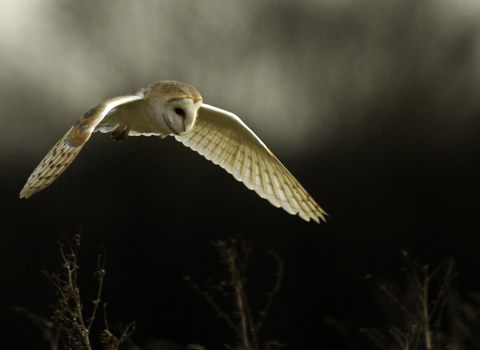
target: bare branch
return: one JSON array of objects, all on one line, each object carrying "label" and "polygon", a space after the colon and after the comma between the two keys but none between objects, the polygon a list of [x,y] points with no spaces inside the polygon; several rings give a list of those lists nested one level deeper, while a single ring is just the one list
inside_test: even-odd
[{"label": "bare branch", "polygon": [[[54,324],[66,350],[92,350],[90,336],[90,332],[100,303],[105,273],[105,254],[99,256],[97,260],[97,268],[94,274],[99,284],[96,298],[93,302],[93,309],[91,313],[91,317],[85,321],[84,316],[83,304],[81,303],[80,292],[77,282],[79,266],[77,261],[78,257],[78,249],[80,245],[80,235],[78,234],[70,238],[66,238],[68,245],[60,244],[60,254],[63,261],[62,266],[65,271],[62,275],[53,273],[49,273],[45,268],[43,272],[53,285],[58,298],[53,318]],[[135,323],[131,323],[119,338],[113,336],[108,329],[108,323],[106,317],[106,311],[104,311],[105,326],[106,328],[101,334],[100,338],[103,346],[103,350],[117,350],[120,345],[135,328]]]},{"label": "bare branch", "polygon": [[[274,256],[277,261],[278,270],[276,283],[271,292],[267,294],[268,298],[264,309],[258,313],[260,316],[258,321],[256,321],[250,307],[245,287],[247,280],[247,267],[252,248],[242,240],[240,248],[236,240],[232,239],[226,241],[218,241],[214,244],[221,258],[221,262],[225,265],[230,276],[226,283],[224,280],[210,289],[220,292],[222,296],[232,297],[234,308],[230,315],[222,311],[209,293],[201,289],[187,277],[183,278],[191,283],[191,287],[203,296],[214,309],[219,316],[227,321],[230,327],[235,330],[237,336],[242,342],[243,349],[250,350],[250,349],[259,350],[258,333],[270,308],[274,296],[278,292],[283,275],[283,264],[277,253],[268,252]],[[265,343],[265,349],[276,349],[282,346],[278,341]],[[224,345],[228,348],[231,349],[229,345]],[[231,292],[227,291],[231,288]]]},{"label": "bare branch", "polygon": [[225,313],[217,306],[208,292],[206,292],[199,288],[197,284],[193,282],[193,281],[190,277],[186,276],[183,278],[190,283],[190,287],[196,291],[206,299],[209,304],[213,307],[219,317],[224,319],[228,323],[230,327],[238,333],[239,337],[242,334],[238,332],[238,331],[236,326],[230,318],[228,314]]},{"label": "bare branch", "polygon": [[277,275],[277,279],[276,283],[271,292],[267,294],[268,298],[265,306],[263,310],[259,312],[260,317],[257,324],[255,328],[255,332],[258,333],[261,327],[263,326],[265,318],[269,310],[273,300],[277,292],[279,291],[283,276],[284,267],[283,266],[283,262],[280,257],[275,251],[270,251],[267,253],[273,255],[277,262],[277,269],[278,267]]}]

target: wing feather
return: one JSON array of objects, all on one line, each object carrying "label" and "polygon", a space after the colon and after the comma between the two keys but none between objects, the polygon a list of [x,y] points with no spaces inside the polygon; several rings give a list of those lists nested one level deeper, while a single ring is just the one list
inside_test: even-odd
[{"label": "wing feather", "polygon": [[209,105],[203,104],[199,110],[195,126],[188,134],[174,136],[177,140],[214,163],[219,165],[250,189],[255,191],[262,198],[266,198],[274,206],[281,207],[290,214],[297,214],[303,219],[307,221],[313,220],[319,223],[327,215],[323,210],[300,184],[264,144],[236,115]]},{"label": "wing feather", "polygon": [[245,154],[244,145],[237,140],[237,144],[238,148],[237,153],[235,156],[234,161],[232,164],[232,168],[234,169],[232,173],[236,180],[241,182],[243,180],[243,176],[242,169],[244,167],[245,161]]},{"label": "wing feather", "polygon": [[231,147],[230,142],[231,137],[230,133],[227,133],[223,138],[222,140],[218,140],[215,142],[225,142],[227,146],[223,147],[220,147],[218,152],[216,152],[216,154],[213,159],[212,157],[212,162],[217,165],[219,165],[226,159],[228,159],[228,154]]},{"label": "wing feather", "polygon": [[243,181],[246,186],[251,190],[255,189],[254,188],[254,184],[252,182],[252,170],[251,149],[249,146],[243,145],[244,157],[244,162],[242,166],[241,175],[243,177]]},{"label": "wing feather", "polygon": [[268,191],[266,187],[265,179],[263,175],[262,169],[260,167],[259,160],[256,153],[252,151],[252,161],[253,177],[253,181],[255,185],[255,190],[258,195],[262,198],[268,198]]},{"label": "wing feather", "polygon": [[275,198],[276,198],[281,202],[281,206],[288,212],[291,214],[295,214],[294,210],[288,201],[287,198],[284,188],[281,182],[278,178],[278,176],[275,172],[272,166],[269,162],[265,162],[267,169],[266,173],[271,177],[272,181],[272,187],[275,194]]},{"label": "wing feather", "polygon": [[66,169],[72,162],[86,143],[97,126],[107,115],[120,106],[131,103],[135,101],[142,100],[144,96],[129,95],[110,99],[96,106],[84,114],[77,122],[57,143],[44,158],[32,173],[28,179],[24,187],[20,193],[20,198],[28,198],[32,195],[44,189],[53,183]]},{"label": "wing feather", "polygon": [[233,175],[234,170],[234,163],[235,157],[238,152],[239,147],[238,146],[238,145],[231,141],[227,147],[228,149],[228,154],[226,158],[219,165],[223,168],[225,168],[227,172]]},{"label": "wing feather", "polygon": [[[268,169],[268,164],[259,156],[259,161],[262,167],[262,173],[265,179],[266,191],[269,201],[276,207],[281,207],[282,205],[281,201],[281,197],[279,193],[275,187],[274,184],[273,176]],[[288,206],[284,209],[290,213],[292,212],[291,208]]]}]

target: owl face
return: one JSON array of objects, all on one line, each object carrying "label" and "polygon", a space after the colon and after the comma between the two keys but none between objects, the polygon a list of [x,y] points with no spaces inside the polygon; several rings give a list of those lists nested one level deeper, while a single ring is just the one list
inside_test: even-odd
[{"label": "owl face", "polygon": [[201,101],[194,102],[191,98],[180,98],[178,99],[173,99],[166,102],[163,109],[162,118],[168,129],[175,135],[181,135],[191,130],[195,123],[197,112],[201,105]]}]

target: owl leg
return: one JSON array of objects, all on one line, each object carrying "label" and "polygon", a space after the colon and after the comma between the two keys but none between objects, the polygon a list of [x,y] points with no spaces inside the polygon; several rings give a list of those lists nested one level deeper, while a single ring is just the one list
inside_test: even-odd
[{"label": "owl leg", "polygon": [[111,134],[111,138],[118,142],[123,141],[128,137],[130,129],[130,127],[126,126],[119,125]]}]

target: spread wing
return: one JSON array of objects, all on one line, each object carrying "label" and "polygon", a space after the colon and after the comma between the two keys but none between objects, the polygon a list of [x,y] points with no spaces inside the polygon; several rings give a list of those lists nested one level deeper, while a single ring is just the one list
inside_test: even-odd
[{"label": "spread wing", "polygon": [[194,127],[189,133],[174,137],[179,141],[223,168],[237,179],[245,184],[247,188],[254,190],[262,198],[266,198],[276,207],[281,207],[291,214],[297,214],[306,221],[312,219],[318,223],[327,215],[317,203],[256,135],[235,115],[231,113],[203,103],[198,112],[198,116]]},{"label": "spread wing", "polygon": [[[143,100],[143,94],[138,94],[112,98],[96,106],[84,114],[77,122],[56,144],[45,157],[29,177],[24,187],[20,193],[20,198],[28,198],[32,195],[44,189],[54,182],[56,178],[61,175],[76,157],[90,137],[93,131],[97,131],[99,125],[102,121],[107,120],[105,126],[109,128],[109,132],[114,132],[113,137],[119,139],[126,138],[131,131],[129,126],[125,121],[125,111],[132,112],[131,109],[138,109],[139,101]],[[112,116],[113,121],[109,121],[109,116]],[[124,119],[118,118],[120,114]]]}]

